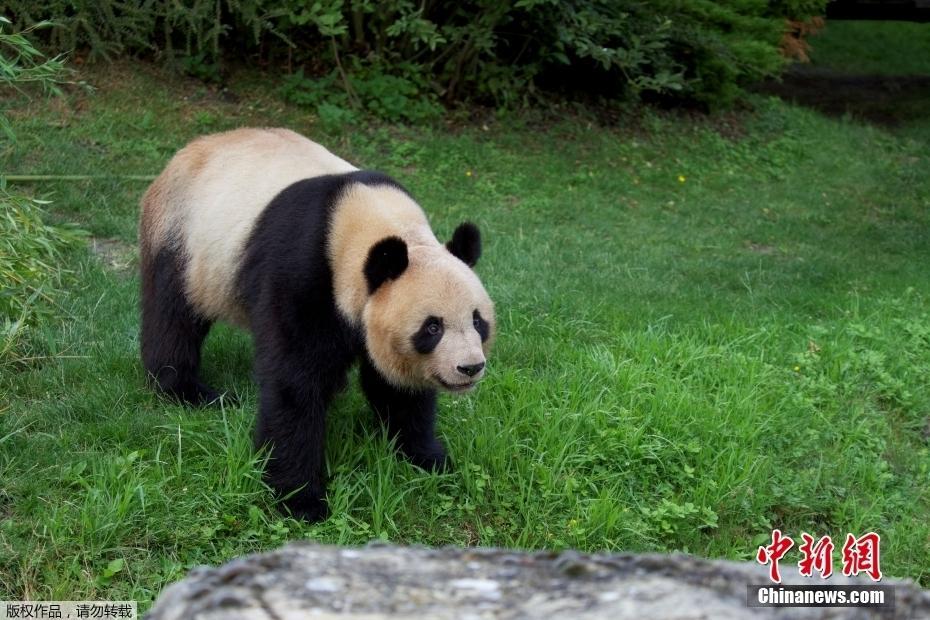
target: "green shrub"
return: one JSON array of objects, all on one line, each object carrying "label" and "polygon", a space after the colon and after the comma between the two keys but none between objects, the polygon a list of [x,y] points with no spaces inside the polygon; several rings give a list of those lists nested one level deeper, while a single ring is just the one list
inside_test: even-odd
[{"label": "green shrub", "polygon": [[[12,24],[9,19],[0,14],[0,87],[10,88],[19,90],[28,85],[36,85],[47,92],[57,92],[57,84],[66,72],[61,57],[48,59],[30,42],[28,35],[37,30],[52,26],[49,22],[38,22],[21,32],[8,32]],[[15,136],[5,115],[0,112],[0,129],[10,140],[15,140]]]},{"label": "green shrub", "polygon": [[823,12],[827,0],[534,0],[453,2],[449,0],[314,0],[197,0],[183,3],[139,2],[115,0],[8,0],[7,5],[22,23],[54,18],[56,25],[46,39],[55,50],[85,49],[91,59],[129,53],[154,55],[179,64],[198,77],[217,78],[222,61],[232,58],[297,63],[311,76],[324,81],[322,91],[343,90],[344,102],[327,95],[312,104],[366,110],[386,118],[412,120],[431,115],[437,103],[477,99],[510,106],[533,100],[541,88],[617,98],[659,95],[714,105],[731,101],[745,81],[777,73],[784,63],[778,48],[786,29],[786,19],[804,19]]},{"label": "green shrub", "polygon": [[62,267],[63,252],[81,240],[84,233],[72,228],[49,226],[42,221],[41,201],[12,194],[3,187],[0,191],[0,367],[16,364],[28,342],[28,332],[43,320],[54,316],[54,304],[65,272]]},{"label": "green shrub", "polygon": [[318,79],[307,78],[302,70],[284,78],[280,93],[286,100],[301,106],[315,109],[318,116],[326,129],[333,129],[358,120],[357,107],[362,107],[373,116],[391,121],[419,122],[437,118],[443,111],[436,97],[422,80],[417,80],[412,69],[397,75],[385,73],[375,66],[367,66],[357,63],[355,70],[346,75],[345,81],[341,80],[337,69]]},{"label": "green shrub", "polygon": [[[0,178],[0,367],[15,364],[20,358],[27,341],[26,333],[42,319],[53,313],[54,298],[65,272],[60,264],[63,251],[82,237],[82,233],[74,229],[46,225],[42,220],[41,201],[10,193]],[[30,32],[48,25],[40,22],[23,32],[10,34],[4,30],[12,23],[0,14],[0,86],[15,89],[31,84],[50,92],[57,92],[57,84],[66,74],[61,58],[46,59],[32,44],[27,37]],[[0,113],[0,125],[10,139],[16,141],[5,115]]]}]

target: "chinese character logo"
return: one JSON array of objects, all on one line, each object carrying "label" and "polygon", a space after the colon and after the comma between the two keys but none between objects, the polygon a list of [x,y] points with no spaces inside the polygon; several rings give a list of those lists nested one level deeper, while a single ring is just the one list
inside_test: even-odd
[{"label": "chinese character logo", "polygon": [[775,583],[781,583],[781,576],[779,570],[778,562],[785,554],[794,545],[794,541],[789,537],[783,536],[779,528],[772,531],[772,543],[766,547],[760,546],[757,553],[757,560],[761,565],[770,564],[770,579]]},{"label": "chinese character logo", "polygon": [[802,532],[803,543],[799,546],[799,550],[802,554],[802,558],[798,563],[800,575],[808,577],[812,576],[815,569],[824,580],[833,573],[832,555],[834,545],[830,536],[823,536],[815,544],[813,536]]},{"label": "chinese character logo", "polygon": [[[857,538],[852,533],[848,533],[842,549],[842,574],[846,576],[855,576],[864,572],[875,582],[882,580],[880,565],[880,536],[874,532],[869,532]],[[824,580],[833,574],[833,553],[835,546],[830,536],[823,536],[818,539],[806,532],[801,534],[802,542],[798,548],[801,558],[797,565],[801,576],[812,577],[816,571]],[[757,563],[769,566],[770,578],[773,583],[781,583],[779,562],[794,545],[793,539],[785,535],[778,529],[773,529],[771,537],[771,544],[759,547],[756,556]]]},{"label": "chinese character logo", "polygon": [[857,539],[849,532],[842,550],[843,562],[843,567],[842,571],[845,576],[852,576],[864,571],[874,581],[879,581],[882,577],[880,566],[880,536],[876,533],[870,531]]}]

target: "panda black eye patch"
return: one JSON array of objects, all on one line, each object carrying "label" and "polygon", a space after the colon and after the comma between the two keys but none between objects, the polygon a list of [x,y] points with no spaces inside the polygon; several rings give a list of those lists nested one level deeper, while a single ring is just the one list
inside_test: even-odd
[{"label": "panda black eye patch", "polygon": [[473,313],[473,323],[474,327],[479,334],[483,343],[489,338],[489,325],[485,319],[481,315],[477,308]]},{"label": "panda black eye patch", "polygon": [[419,329],[412,337],[412,341],[414,348],[418,353],[425,354],[432,352],[442,339],[444,332],[443,321],[441,317],[429,316],[424,321]]}]

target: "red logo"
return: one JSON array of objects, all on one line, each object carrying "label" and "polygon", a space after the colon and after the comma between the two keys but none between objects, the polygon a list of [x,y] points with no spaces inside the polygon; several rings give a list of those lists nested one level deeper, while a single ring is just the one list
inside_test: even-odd
[{"label": "red logo", "polygon": [[757,560],[761,565],[770,564],[770,579],[776,583],[781,583],[781,578],[778,565],[779,561],[794,544],[794,541],[789,537],[783,537],[779,528],[772,531],[772,543],[766,547],[760,546],[757,553]]},{"label": "red logo", "polygon": [[874,581],[879,581],[882,577],[880,566],[880,537],[877,533],[869,532],[857,539],[849,532],[842,550],[843,562],[843,574],[847,576],[857,575],[861,572],[865,572]]},{"label": "red logo", "polygon": [[[842,574],[846,576],[854,576],[864,572],[875,582],[882,580],[880,565],[880,536],[873,532],[868,532],[857,539],[852,533],[848,533],[842,549]],[[801,576],[812,577],[815,571],[825,580],[833,574],[833,553],[835,546],[830,536],[823,536],[818,539],[807,533],[801,533],[802,541],[798,548],[802,557],[797,564]],[[779,562],[794,545],[792,538],[783,535],[779,529],[773,529],[770,545],[758,547],[756,561],[763,565],[769,565],[770,578],[773,583],[781,583]]]},{"label": "red logo", "polygon": [[814,570],[820,573],[821,578],[827,579],[833,572],[832,557],[834,546],[830,536],[823,536],[815,544],[813,536],[806,533],[802,533],[803,544],[798,547],[803,557],[798,563],[800,575],[811,577]]}]

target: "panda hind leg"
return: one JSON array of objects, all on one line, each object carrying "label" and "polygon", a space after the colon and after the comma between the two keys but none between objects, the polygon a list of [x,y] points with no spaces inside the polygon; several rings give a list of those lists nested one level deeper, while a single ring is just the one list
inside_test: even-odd
[{"label": "panda hind leg", "polygon": [[190,405],[199,406],[219,402],[220,394],[202,382],[198,375],[202,345],[213,323],[198,316],[187,300],[184,291],[181,264],[175,251],[163,247],[154,257],[147,257],[143,250],[142,269],[142,308],[141,349],[144,367],[150,379],[160,391]]}]

